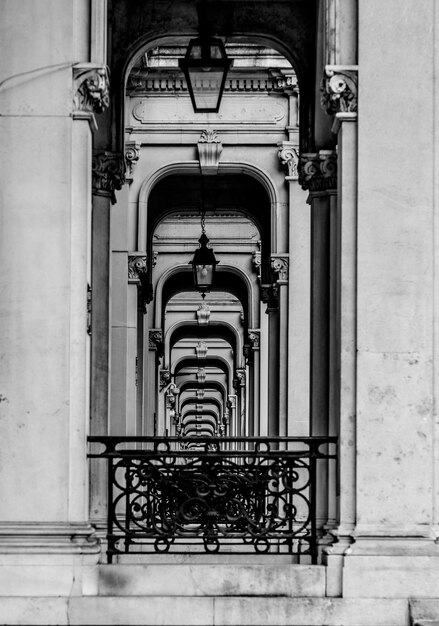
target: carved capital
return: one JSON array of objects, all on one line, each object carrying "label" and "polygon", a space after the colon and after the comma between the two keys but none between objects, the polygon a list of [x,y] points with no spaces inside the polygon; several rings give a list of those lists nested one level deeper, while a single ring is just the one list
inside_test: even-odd
[{"label": "carved capital", "polygon": [[171,372],[167,369],[161,369],[159,373],[159,379],[160,389],[162,389],[168,385],[171,379]]},{"label": "carved capital", "polygon": [[74,65],[73,70],[74,93],[73,100],[74,111],[79,111],[95,113],[100,113],[106,109],[109,105],[109,76],[107,67],[90,63]]},{"label": "carved capital", "polygon": [[125,181],[125,165],[124,160],[121,154],[103,151],[93,153],[92,166],[92,186],[93,194],[110,197],[113,203],[115,202],[115,190],[121,189]]},{"label": "carved capital", "polygon": [[356,113],[358,109],[357,100],[358,74],[358,66],[349,66],[327,65],[325,68],[321,88],[321,105],[327,114],[332,115],[339,113]]},{"label": "carved capital", "polygon": [[234,389],[238,392],[244,387],[245,387],[246,379],[246,374],[244,369],[237,369],[233,380],[233,385]]},{"label": "carved capital", "polygon": [[299,167],[299,147],[298,145],[288,141],[285,141],[277,145],[279,146],[278,155],[280,159],[282,164],[287,167],[287,171],[286,180],[298,180],[299,176],[298,165]]},{"label": "carved capital", "polygon": [[271,268],[277,276],[277,283],[284,283],[288,282],[289,262],[289,258],[284,255],[272,255],[270,259]]},{"label": "carved capital", "polygon": [[133,174],[135,166],[138,161],[140,157],[140,143],[136,142],[127,142],[125,148],[125,158],[126,166],[129,176]]},{"label": "carved capital", "polygon": [[276,284],[269,284],[265,285],[261,285],[261,301],[267,304],[267,308],[266,312],[275,311],[279,308],[279,286]]},{"label": "carved capital", "polygon": [[322,150],[317,153],[304,153],[300,156],[299,167],[299,182],[303,189],[313,191],[325,191],[337,188],[337,155],[335,151],[329,150]]},{"label": "carved capital", "polygon": [[147,273],[147,258],[145,254],[138,252],[129,253],[128,258],[128,277],[129,283],[136,284],[140,285],[144,279]]},{"label": "carved capital", "polygon": [[160,351],[161,351],[163,343],[163,336],[162,329],[152,329],[150,330],[149,331],[149,348],[153,350]]},{"label": "carved capital", "polygon": [[198,150],[201,173],[205,175],[215,175],[218,173],[219,161],[222,150],[222,144],[218,136],[216,131],[212,129],[213,130],[203,130],[197,144]]},{"label": "carved capital", "polygon": [[259,349],[260,345],[260,331],[258,330],[249,330],[248,335],[249,340],[253,350],[258,349]]}]

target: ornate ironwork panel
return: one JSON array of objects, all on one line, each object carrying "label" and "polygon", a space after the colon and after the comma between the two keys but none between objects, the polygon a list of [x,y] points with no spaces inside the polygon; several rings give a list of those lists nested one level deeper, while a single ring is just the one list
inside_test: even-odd
[{"label": "ornate ironwork panel", "polygon": [[108,557],[110,562],[114,554],[148,552],[184,552],[189,551],[218,552],[222,550],[263,553],[284,552],[310,556],[313,563],[317,560],[316,498],[318,464],[336,460],[336,439],[328,437],[290,438],[231,438],[89,437],[91,444],[104,444],[104,450],[91,452],[89,456],[108,458]]}]

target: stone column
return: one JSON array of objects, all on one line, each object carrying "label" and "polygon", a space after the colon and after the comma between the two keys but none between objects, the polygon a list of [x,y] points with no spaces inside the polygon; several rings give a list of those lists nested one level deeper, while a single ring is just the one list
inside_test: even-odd
[{"label": "stone column", "polygon": [[[336,283],[335,301],[331,306],[331,314],[336,316],[336,326],[331,319],[331,326],[335,333],[335,345],[331,352],[331,368],[332,380],[338,379],[338,384],[334,384],[330,400],[330,434],[337,432],[339,439],[339,496],[336,514],[337,526],[329,531],[338,541],[327,550],[327,561],[334,571],[342,567],[343,558],[353,540],[356,518],[356,379],[357,271],[357,83],[356,68],[340,68],[336,73],[335,66],[327,66],[323,86],[322,105],[328,114],[336,116],[333,130],[338,136],[338,193],[335,207],[333,202],[331,208],[331,223],[335,224],[336,232],[331,239],[337,250],[336,265],[332,265]],[[330,576],[334,593],[339,593],[342,586],[340,571],[337,576]],[[334,475],[329,473],[329,489],[333,491]],[[329,516],[334,517],[332,505]]]},{"label": "stone column", "polygon": [[336,169],[336,154],[332,151],[321,149],[320,153],[301,154],[300,173],[300,180],[302,187],[310,192],[308,201],[311,206],[311,366],[310,419],[312,435],[328,435],[329,411],[329,397],[330,321],[330,277],[331,256],[336,252],[330,249],[330,217],[331,195],[337,184]]},{"label": "stone column", "polygon": [[91,360],[91,428],[93,434],[108,434],[109,390],[110,332],[110,214],[111,205],[115,202],[115,191],[121,188],[124,182],[125,165],[122,155],[100,150],[93,153],[93,174],[92,233],[92,337]]},{"label": "stone column", "polygon": [[268,364],[268,369],[266,383],[266,391],[268,398],[268,436],[278,436],[279,434],[279,362],[279,286],[276,284],[261,286],[261,300],[267,304],[266,312],[268,316],[267,342]]},{"label": "stone column", "polygon": [[250,411],[249,420],[249,436],[260,436],[260,409],[261,411],[260,400],[261,373],[260,362],[260,331],[255,329],[249,329],[248,334],[250,342],[249,350],[251,351],[251,363],[248,368],[251,369],[251,386],[249,390]]},{"label": "stone column", "polygon": [[[52,5],[48,20],[46,3],[21,3],[5,2],[0,4],[0,38],[7,46],[8,57],[0,69],[1,99],[0,133],[2,138],[0,150],[1,225],[0,260],[0,377],[2,384],[0,399],[0,454],[2,469],[0,488],[0,578],[1,594],[28,596],[35,593],[36,584],[41,595],[63,595],[82,593],[83,578],[77,565],[96,563],[100,550],[89,522],[89,503],[87,445],[89,422],[89,343],[87,311],[87,293],[90,280],[91,148],[94,115],[105,103],[105,94],[108,88],[105,71],[80,76],[72,67],[72,59],[86,59],[86,52],[79,43],[88,37],[88,21],[77,22],[78,3],[62,1]],[[31,45],[23,47],[23,37],[32,37]]]},{"label": "stone column", "polygon": [[[336,155],[333,151],[322,150],[317,153],[301,155],[300,178],[302,186],[310,192],[308,201],[311,206],[311,313],[310,386],[310,431],[313,436],[330,434],[330,415],[331,379],[330,368],[331,346],[335,339],[331,334],[330,313],[336,285],[330,271],[337,253],[336,249],[331,249],[331,198],[335,192],[337,181],[337,166]],[[328,468],[328,464],[322,462],[318,464],[317,517],[317,526],[323,529],[328,520]]]},{"label": "stone column", "polygon": [[292,436],[308,436],[310,428],[309,420],[310,336],[310,213],[306,205],[306,195],[298,183],[299,146],[291,141],[284,141],[279,146],[279,157],[286,170],[286,180],[289,186],[289,203],[290,225],[289,242],[290,258],[289,271],[288,322],[288,418],[287,433]]},{"label": "stone column", "polygon": [[158,413],[159,409],[159,378],[158,374],[159,368],[159,360],[163,352],[163,333],[161,329],[149,329],[148,334],[148,344],[147,379],[148,383],[147,396],[147,403],[148,409],[146,413],[146,422],[145,427],[148,435],[155,435],[153,436],[163,435],[163,432],[159,430],[159,417]]},{"label": "stone column", "polygon": [[289,259],[287,255],[279,255],[271,254],[271,267],[273,272],[277,278],[279,315],[279,338],[278,345],[279,349],[278,362],[279,372],[278,376],[279,386],[279,394],[278,409],[279,413],[278,422],[278,432],[279,436],[286,436],[288,433],[288,381],[289,377],[288,348],[288,281]]}]

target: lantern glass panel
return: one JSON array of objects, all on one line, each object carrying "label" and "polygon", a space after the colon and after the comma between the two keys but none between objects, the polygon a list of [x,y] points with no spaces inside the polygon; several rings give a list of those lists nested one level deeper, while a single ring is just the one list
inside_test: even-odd
[{"label": "lantern glass panel", "polygon": [[196,284],[197,288],[209,289],[212,285],[213,281],[214,265],[194,265],[194,277]]},{"label": "lantern glass panel", "polygon": [[194,105],[195,110],[199,111],[204,110],[208,110],[217,111],[219,107],[222,94],[222,85],[225,72],[224,68],[218,67],[204,67],[188,67],[189,78],[191,82]]}]

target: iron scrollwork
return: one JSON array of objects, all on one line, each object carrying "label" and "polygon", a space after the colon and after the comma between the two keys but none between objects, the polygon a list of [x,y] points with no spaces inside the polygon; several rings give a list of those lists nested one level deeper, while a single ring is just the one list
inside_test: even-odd
[{"label": "iron scrollwork", "polygon": [[[336,458],[333,450],[336,440],[328,437],[268,439],[264,438],[246,439],[209,437],[163,438],[156,437],[140,438],[90,437],[90,441],[103,443],[106,447],[105,452],[89,456],[108,458],[110,502],[108,516],[108,558],[110,563],[114,554],[146,552],[184,552],[186,547],[204,552],[219,552],[226,547],[234,546],[233,551],[267,553],[273,550],[309,556],[314,563],[317,559],[316,494],[317,462]],[[128,441],[136,441],[135,449],[127,449]]]}]

